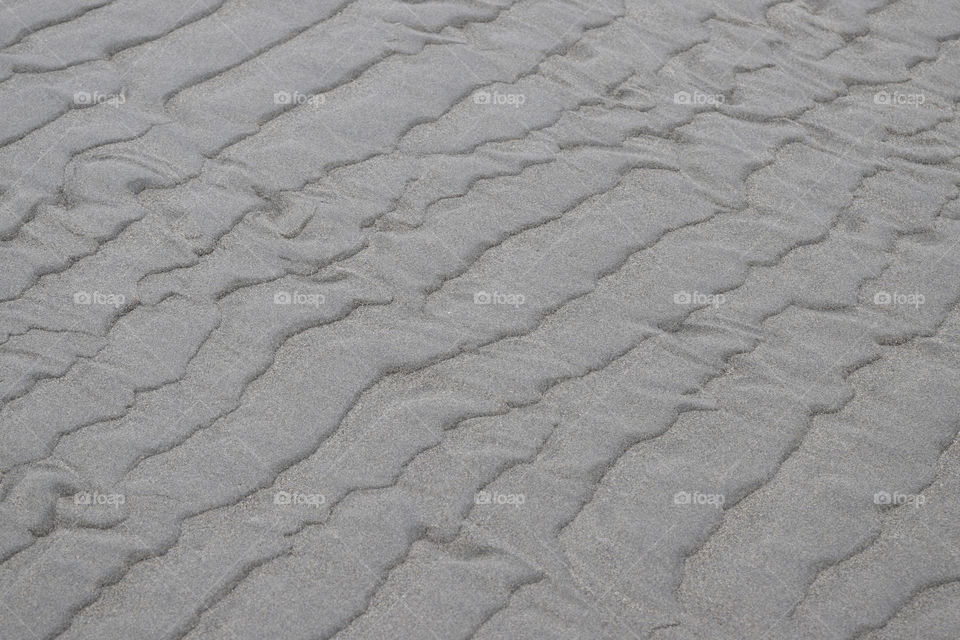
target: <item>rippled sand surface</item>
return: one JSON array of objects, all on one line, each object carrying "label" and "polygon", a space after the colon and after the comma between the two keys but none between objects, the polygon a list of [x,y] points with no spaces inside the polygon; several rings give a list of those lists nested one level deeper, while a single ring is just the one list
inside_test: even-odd
[{"label": "rippled sand surface", "polygon": [[2,0],[0,18],[0,638],[13,640],[266,639],[956,639],[960,634],[960,94],[960,4],[950,0],[427,0]]}]

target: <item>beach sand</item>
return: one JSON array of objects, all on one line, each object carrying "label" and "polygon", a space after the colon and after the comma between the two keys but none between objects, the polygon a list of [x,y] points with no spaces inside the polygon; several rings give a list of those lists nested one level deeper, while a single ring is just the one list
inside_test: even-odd
[{"label": "beach sand", "polygon": [[599,0],[481,0],[406,2],[391,0],[5,0],[0,7],[0,568],[0,638],[7,640],[313,639],[955,639],[960,636],[960,235],[960,4],[946,0]]}]

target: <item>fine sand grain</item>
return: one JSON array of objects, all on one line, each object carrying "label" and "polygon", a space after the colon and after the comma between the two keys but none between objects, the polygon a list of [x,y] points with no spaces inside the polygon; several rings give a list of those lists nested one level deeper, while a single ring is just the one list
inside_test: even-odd
[{"label": "fine sand grain", "polygon": [[759,639],[957,640],[960,627],[960,2],[942,0],[0,0],[0,640]]}]

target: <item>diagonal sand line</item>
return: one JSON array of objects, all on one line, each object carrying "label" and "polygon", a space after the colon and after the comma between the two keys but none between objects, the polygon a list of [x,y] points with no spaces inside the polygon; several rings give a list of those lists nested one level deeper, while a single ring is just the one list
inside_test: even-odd
[{"label": "diagonal sand line", "polygon": [[[545,549],[554,555],[567,569],[572,576],[576,573],[569,564],[566,559],[546,543],[541,540],[534,530],[525,527],[525,531]],[[482,479],[468,466],[464,464],[463,468],[473,475],[479,485],[484,488],[490,485],[492,481],[486,482]],[[605,615],[599,611],[600,604],[605,596],[609,594],[612,589],[611,587],[605,593],[595,600],[593,607],[595,611],[601,618]],[[419,424],[435,434],[442,442],[443,436],[428,426],[418,418]],[[657,540],[648,552],[655,548],[660,541],[665,538],[676,525],[673,526]],[[461,528],[470,518],[469,514],[461,524]],[[645,557],[646,553],[637,560],[636,566]],[[637,636],[630,630],[631,634],[639,640],[639,636]],[[503,475],[502,471],[494,480]],[[520,463],[529,465],[531,463]],[[474,525],[479,527],[482,525]],[[522,472],[525,474],[526,470]]]},{"label": "diagonal sand line", "polygon": [[[830,365],[821,372],[812,385],[806,388],[803,393],[799,396],[801,401],[805,400],[807,396],[821,381],[827,374],[831,373],[834,367],[849,354],[853,352],[857,347],[857,342],[862,338],[870,334],[870,329],[860,335],[857,340],[852,341],[853,346],[845,351]],[[733,471],[745,460],[742,456],[737,462],[725,471],[720,477],[718,483],[722,483],[729,475]],[[774,423],[778,422],[795,408],[791,406],[771,422]],[[818,415],[823,415],[822,411],[811,415],[807,414],[810,421]],[[800,436],[801,445],[806,432]],[[749,494],[741,499],[738,504],[751,495]],[[781,467],[786,460],[780,462]],[[793,449],[794,453],[799,447]],[[731,505],[731,509],[737,505]],[[779,472],[779,465],[778,469],[775,473]],[[828,414],[832,412],[825,412]]]},{"label": "diagonal sand line", "polygon": [[[791,213],[798,203],[815,188],[820,185],[824,178],[831,174],[829,171],[824,173],[820,180],[816,182],[804,191],[801,195],[794,199],[790,207],[785,213]],[[749,155],[756,161],[760,161],[759,157],[749,151],[751,145],[742,140],[736,132],[731,129],[729,122],[725,122],[727,130],[738,138],[745,142],[744,147]],[[707,87],[712,83],[700,77],[696,74],[685,67],[683,70],[685,74],[698,80],[702,83],[706,83]],[[856,151],[856,147],[851,147],[849,151],[837,161],[839,163],[846,159]],[[656,54],[641,38],[640,44],[644,46],[651,55]],[[777,177],[776,180],[783,185],[789,187],[793,187]],[[756,244],[745,252],[745,254],[751,252],[759,244]],[[752,44],[750,48],[762,40],[762,36]],[[553,247],[551,249],[544,253],[544,258],[552,251]],[[859,260],[859,256],[851,252],[852,255]],[[565,240],[563,238],[557,242],[561,243]]]},{"label": "diagonal sand line", "polygon": [[[119,75],[123,80],[128,80],[127,75],[139,61],[142,57],[132,60],[129,66],[125,69],[120,71]],[[175,25],[180,22],[190,11],[198,5],[201,0],[195,0],[180,16],[173,24]],[[162,38],[170,34],[165,34],[160,38]],[[179,27],[174,26],[174,31]],[[223,5],[215,10],[218,11]]]},{"label": "diagonal sand line", "polygon": [[[379,582],[381,581],[381,575],[371,569],[367,563],[363,561],[360,555],[352,553],[343,538],[335,533],[335,539],[347,550],[357,563]],[[435,640],[442,640],[428,623],[424,618],[410,608],[401,597],[397,599],[411,615],[421,622]],[[380,587],[389,579],[389,575],[392,570],[398,567],[403,561],[402,559],[401,562],[391,568],[383,577],[383,581],[380,586],[376,586],[370,596],[370,603],[374,597],[375,599],[376,593],[380,591]],[[336,633],[340,633],[341,629]]]},{"label": "diagonal sand line", "polygon": [[2,596],[0,596],[0,605],[2,605],[4,609],[18,621],[22,627],[28,631],[33,638],[40,638],[32,627],[27,624],[21,617],[2,600]]},{"label": "diagonal sand line", "polygon": [[[133,531],[129,529],[125,522],[120,524],[126,529],[128,533],[136,539],[146,548],[150,548],[150,545],[140,536]],[[139,340],[144,344],[144,348],[148,350],[155,358],[160,359],[149,348],[142,340],[138,334],[131,328],[127,325],[128,330]],[[9,610],[9,608],[3,601],[4,596],[17,584],[15,580],[8,589],[0,595],[0,604],[3,604],[5,608]],[[27,424],[23,425],[31,432],[32,432],[39,441],[43,442],[31,427]],[[100,594],[92,601],[88,605],[84,605],[84,608],[100,600]],[[133,566],[133,563],[127,567],[124,573],[125,576]],[[240,554],[241,560],[234,566],[238,566],[243,560],[244,554]],[[251,549],[258,545],[257,544],[262,541],[258,539],[256,543],[250,547]],[[197,600],[203,600],[209,592],[209,591],[200,598]],[[227,575],[235,567],[231,567],[224,575]],[[35,562],[40,562],[42,567],[43,561],[42,557]],[[89,478],[85,478],[81,476],[81,480],[85,480],[89,482]],[[268,533],[274,531],[272,526],[268,531]],[[279,522],[279,517],[277,521],[274,525],[274,528]],[[228,630],[236,637],[232,629]],[[193,593],[189,586],[190,585],[186,585],[188,589]],[[216,587],[216,581],[214,585],[210,590]],[[143,560],[152,559],[150,558],[146,558]],[[165,571],[169,571],[168,567]],[[174,571],[175,575],[178,573]],[[250,451],[249,447],[246,448]],[[198,399],[197,402],[201,402]],[[20,620],[19,616],[17,620]],[[256,457],[259,458],[258,454]],[[65,628],[64,632],[67,630]]]},{"label": "diagonal sand line", "polygon": [[[211,587],[198,596],[187,584],[188,589],[195,598],[198,603],[202,603],[218,586],[221,581],[232,573],[238,567],[242,564],[248,552],[258,546],[267,536],[260,537],[242,553],[237,554],[240,559],[236,563],[232,565],[218,578],[214,580]],[[280,523],[280,519],[278,515],[276,521],[266,530],[265,534],[269,534],[278,532],[277,528]],[[225,627],[233,638],[240,640],[239,637],[233,629],[231,625],[225,625]],[[211,607],[206,606],[199,610],[195,614],[199,621],[204,613]],[[178,621],[165,628],[163,635],[178,623]],[[190,633],[191,628],[189,628],[178,637],[183,638]]]},{"label": "diagonal sand line", "polygon": [[[799,600],[790,607],[787,610],[783,615],[776,619],[761,633],[759,637],[768,638],[770,634],[776,626],[789,617],[799,603],[803,601],[803,595]],[[782,584],[789,594],[792,591],[791,587],[784,582],[780,576],[764,567],[753,566],[754,570],[758,569],[773,577]],[[837,633],[835,629],[831,628],[821,617],[811,610],[810,612],[814,617],[832,637],[837,637]]]},{"label": "diagonal sand line", "polygon": [[[647,550],[633,563],[626,573],[630,572],[637,567],[638,567],[647,554],[656,549],[657,545],[669,535],[677,525],[675,522],[671,527],[666,530]],[[613,588],[611,587],[601,595],[598,601],[600,601],[612,592]]]},{"label": "diagonal sand line", "polygon": [[[591,380],[581,379],[578,387],[583,389],[587,393],[591,394],[593,397],[593,404],[598,400],[604,401],[610,392],[610,390],[606,390],[601,399],[598,395],[598,393],[603,392],[602,385],[598,384],[590,385],[594,382],[598,382],[596,378]],[[618,217],[617,220],[621,226],[629,232],[636,231],[637,227],[634,225],[632,220],[628,220],[628,223]],[[257,458],[260,462],[264,462],[263,458],[259,457],[256,451],[252,450],[248,443],[242,441],[241,438],[240,446],[247,450],[248,452],[252,452]],[[786,391],[793,393],[795,389],[791,388],[786,388],[791,386],[789,385],[784,385],[784,381],[780,379],[774,374],[770,373],[770,378],[776,378],[778,383],[782,386],[784,386]],[[520,475],[521,481],[525,479],[528,472],[530,468],[529,466],[524,466],[520,468],[521,473]],[[435,230],[432,228],[428,231],[435,232],[439,237],[437,242],[443,243],[442,239],[445,235],[439,230]],[[457,325],[457,330],[461,332],[461,337],[463,334],[463,332],[468,330],[470,327],[462,325]],[[253,254],[253,252],[257,250],[257,247],[248,247],[244,246],[246,247],[241,247],[248,253]],[[656,263],[659,268],[663,265],[659,265],[659,256],[654,256],[652,262]],[[438,430],[436,433],[439,435],[441,444],[443,443],[443,437],[445,433]],[[453,249],[444,243],[444,245],[455,257],[456,255]],[[575,172],[573,178],[577,179],[581,177],[581,174],[579,172]],[[403,407],[406,411],[412,411],[409,405],[404,404]],[[843,238],[843,242],[846,242],[847,237],[839,233],[837,237]],[[670,339],[668,335],[662,334],[661,336],[665,341]],[[339,469],[335,466],[328,473],[334,473]],[[246,234],[238,237],[242,237],[244,240],[243,244],[246,244],[247,238]],[[809,388],[800,398],[805,398],[810,390]],[[564,367],[565,365],[568,370],[572,371],[572,366],[567,365],[564,362]],[[730,122],[723,121],[727,124],[727,129],[730,129]],[[267,265],[267,261],[261,259],[260,262]],[[473,472],[473,467],[468,466],[472,474]],[[228,574],[232,572],[233,568],[232,567],[228,570]],[[337,465],[342,457],[335,462],[335,465]],[[427,428],[431,428],[430,426],[426,425],[421,425]],[[270,256],[269,251],[267,251],[265,255]],[[765,372],[761,372],[761,375],[766,376]],[[608,595],[605,592],[603,596],[604,598]],[[406,607],[408,603],[404,602],[404,606]],[[396,602],[394,602],[391,607],[395,606]],[[330,132],[332,135],[336,135],[334,132]],[[667,266],[663,266],[664,270],[666,270]],[[378,613],[383,609],[377,609]],[[563,162],[567,160],[566,158],[563,158]],[[726,472],[725,476],[731,472]],[[231,634],[233,631],[232,626],[231,628]],[[261,66],[263,63],[261,60],[260,62]],[[326,123],[322,126],[326,127]],[[255,257],[259,259],[259,256],[255,256]],[[859,255],[855,257],[859,259]],[[196,401],[193,405],[196,406]],[[518,118],[521,120],[524,118]],[[624,218],[628,218],[625,215]],[[588,399],[591,396],[587,396]],[[239,457],[245,457],[244,455]],[[143,342],[142,338],[140,341]],[[763,369],[762,365],[760,368]],[[219,16],[216,17],[219,19]],[[526,124],[523,125],[526,127]],[[148,332],[150,331],[148,328]]]}]

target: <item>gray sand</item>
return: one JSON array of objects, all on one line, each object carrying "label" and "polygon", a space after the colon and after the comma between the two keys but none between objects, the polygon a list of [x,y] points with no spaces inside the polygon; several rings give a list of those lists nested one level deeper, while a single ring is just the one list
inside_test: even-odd
[{"label": "gray sand", "polygon": [[466,639],[956,639],[960,634],[960,86],[960,4],[951,0],[519,0],[399,2],[392,0],[1,0],[0,22],[0,639]]}]

